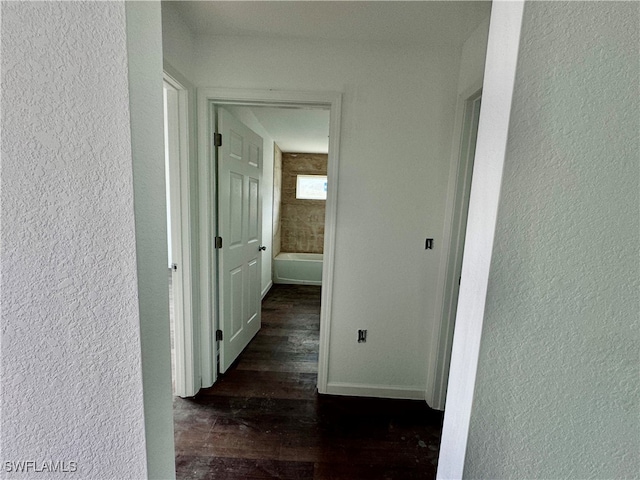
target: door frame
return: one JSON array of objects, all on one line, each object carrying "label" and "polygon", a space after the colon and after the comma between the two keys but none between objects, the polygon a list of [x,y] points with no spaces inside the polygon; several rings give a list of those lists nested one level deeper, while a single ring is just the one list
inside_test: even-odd
[{"label": "door frame", "polygon": [[329,350],[337,210],[338,176],[342,93],[336,92],[307,92],[276,90],[258,90],[223,88],[198,88],[197,93],[198,131],[198,147],[200,246],[201,273],[200,278],[201,289],[200,304],[202,322],[201,329],[202,387],[212,386],[217,379],[216,363],[218,348],[214,335],[218,322],[216,273],[218,269],[214,247],[216,210],[215,148],[212,141],[212,134],[215,130],[214,105],[228,105],[315,108],[327,109],[330,113],[328,162],[327,166],[328,188],[326,206],[323,263],[323,281],[321,301],[319,353],[317,386],[319,393],[326,393],[328,377]]},{"label": "door frame", "polygon": [[438,284],[438,295],[441,321],[437,323],[429,340],[428,363],[432,367],[428,369],[426,400],[430,407],[440,410],[444,410],[449,367],[459,285],[458,281],[462,263],[464,240],[462,224],[466,227],[467,217],[457,216],[456,206],[461,202],[468,204],[471,184],[463,181],[473,164],[473,158],[469,156],[464,143],[469,111],[475,101],[482,96],[482,81],[480,80],[458,95],[454,128],[451,167],[449,179],[447,203],[445,215],[447,221],[444,226],[443,241],[445,251],[441,259],[439,278],[444,280]]},{"label": "door frame", "polygon": [[182,397],[194,396],[199,388],[199,369],[196,364],[197,350],[194,340],[194,333],[197,329],[192,300],[193,285],[192,280],[192,217],[190,197],[191,188],[189,122],[189,89],[166,65],[163,72],[163,81],[176,92],[175,128],[168,131],[169,138],[173,140],[175,146],[173,155],[169,157],[169,169],[170,199],[178,201],[171,204],[171,215],[177,217],[179,227],[175,228],[176,223],[172,217],[172,229],[177,235],[167,232],[171,239],[171,243],[176,242],[177,258],[171,258],[178,267],[176,274],[172,274],[174,297],[175,395]]}]

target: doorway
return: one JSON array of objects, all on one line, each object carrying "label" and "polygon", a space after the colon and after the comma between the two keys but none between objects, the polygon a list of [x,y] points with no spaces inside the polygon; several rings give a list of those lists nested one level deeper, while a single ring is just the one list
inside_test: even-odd
[{"label": "doorway", "polygon": [[481,85],[476,85],[460,95],[460,109],[459,113],[461,120],[458,129],[458,143],[456,169],[454,179],[449,241],[444,287],[443,315],[437,342],[436,372],[433,393],[432,404],[444,407],[447,388],[448,374],[451,355],[451,348],[456,317],[459,291],[462,279],[462,264],[469,207],[469,203],[476,146],[482,95]]},{"label": "doorway", "polygon": [[217,325],[218,357],[218,373],[225,373],[261,329],[260,301],[273,289],[282,290],[282,285],[315,285],[320,299],[327,185],[327,165],[330,115],[327,109],[314,108],[232,105],[216,106],[217,146],[217,236],[221,239],[216,249],[218,297],[218,311],[221,322]]},{"label": "doorway", "polygon": [[201,312],[203,320],[201,332],[202,370],[202,387],[209,387],[216,382],[218,375],[217,363],[219,356],[219,344],[216,337],[221,321],[218,309],[219,295],[215,275],[219,267],[214,240],[217,236],[216,220],[218,213],[216,199],[219,193],[214,168],[215,151],[216,107],[231,106],[321,109],[329,111],[329,142],[327,166],[327,179],[328,184],[324,236],[324,260],[322,269],[323,285],[321,297],[319,355],[317,382],[318,391],[324,394],[326,390],[328,359],[328,341],[330,329],[330,311],[328,307],[331,302],[336,211],[340,105],[342,95],[335,93],[310,93],[267,91],[243,91],[224,89],[203,89],[198,92],[199,191],[200,195],[200,262],[204,267],[201,273]]},{"label": "doorway", "polygon": [[199,387],[197,363],[193,361],[198,354],[193,335],[196,320],[193,310],[192,294],[193,290],[192,265],[191,203],[189,198],[191,189],[191,182],[189,168],[189,119],[188,90],[186,86],[169,73],[165,72],[163,82],[165,163],[166,195],[167,240],[169,283],[172,384],[173,394],[184,397],[194,395]]}]

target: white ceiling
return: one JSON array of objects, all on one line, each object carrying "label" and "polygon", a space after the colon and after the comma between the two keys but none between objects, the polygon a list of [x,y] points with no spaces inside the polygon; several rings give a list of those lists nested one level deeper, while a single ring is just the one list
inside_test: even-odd
[{"label": "white ceiling", "polygon": [[283,152],[328,153],[329,119],[329,111],[318,109],[292,109],[257,107],[253,109],[254,115],[271,135],[276,143]]},{"label": "white ceiling", "polygon": [[283,152],[314,153],[328,153],[329,117],[329,111],[320,109],[301,109],[266,107],[248,107],[234,106],[233,111],[247,110],[251,112],[268,132],[275,142]]},{"label": "white ceiling", "polygon": [[397,45],[421,44],[430,45],[461,45],[478,24],[490,14],[490,1],[417,1],[186,1],[172,2],[195,34],[249,36],[263,36],[279,38],[319,39],[347,41],[391,43]]},{"label": "white ceiling", "polygon": [[[263,1],[181,1],[169,2],[196,35],[220,35],[343,41],[404,45],[434,45],[461,46],[481,21],[490,15],[491,1]],[[329,112],[321,110],[304,110],[258,107],[250,107],[253,113],[284,152],[328,153]]]}]

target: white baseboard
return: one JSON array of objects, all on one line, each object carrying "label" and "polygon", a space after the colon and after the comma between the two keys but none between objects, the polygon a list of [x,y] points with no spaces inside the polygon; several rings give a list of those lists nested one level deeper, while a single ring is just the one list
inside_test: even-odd
[{"label": "white baseboard", "polygon": [[321,286],[323,281],[304,280],[292,279],[276,277],[275,282],[276,284],[299,285],[304,285]]},{"label": "white baseboard", "polygon": [[383,386],[342,383],[329,382],[324,393],[335,395],[368,397],[400,399],[421,400],[425,401],[425,389],[416,387],[392,386]]},{"label": "white baseboard", "polygon": [[270,290],[273,285],[273,281],[270,281],[266,287],[262,290],[261,298],[263,301],[265,297]]}]

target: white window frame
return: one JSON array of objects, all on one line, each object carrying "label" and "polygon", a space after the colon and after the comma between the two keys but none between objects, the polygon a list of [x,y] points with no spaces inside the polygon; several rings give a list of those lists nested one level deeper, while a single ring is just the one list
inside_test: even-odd
[{"label": "white window frame", "polygon": [[[296,175],[296,199],[303,200],[326,200],[327,188],[327,175],[317,175]],[[301,196],[304,194],[300,193],[303,188],[302,183],[307,179],[319,180],[323,179],[325,184],[324,195],[319,195],[315,196],[313,195],[309,195]]]}]

